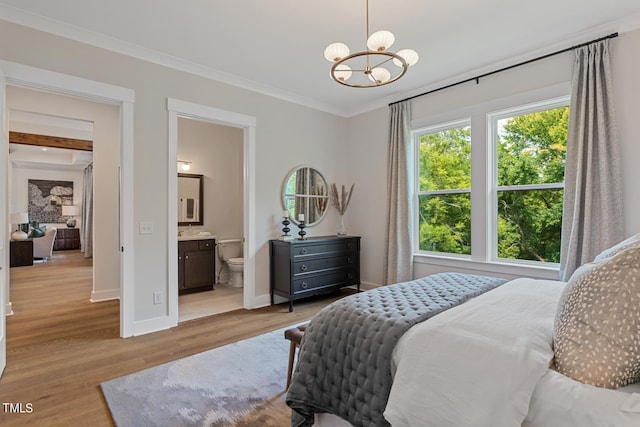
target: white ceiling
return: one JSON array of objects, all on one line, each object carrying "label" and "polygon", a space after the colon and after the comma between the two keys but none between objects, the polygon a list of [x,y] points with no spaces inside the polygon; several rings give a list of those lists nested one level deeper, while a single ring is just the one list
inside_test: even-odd
[{"label": "white ceiling", "polygon": [[328,76],[330,65],[323,57],[324,48],[330,43],[341,40],[354,51],[365,49],[365,1],[325,0],[107,0],[0,0],[0,18],[209,77],[344,116],[357,114],[432,88],[599,37],[614,32],[622,32],[640,27],[640,0],[438,0],[370,1],[370,32],[383,28],[394,32],[397,41],[392,50],[410,47],[419,53],[420,61],[400,80],[390,85],[369,89],[347,88],[331,81]]}]

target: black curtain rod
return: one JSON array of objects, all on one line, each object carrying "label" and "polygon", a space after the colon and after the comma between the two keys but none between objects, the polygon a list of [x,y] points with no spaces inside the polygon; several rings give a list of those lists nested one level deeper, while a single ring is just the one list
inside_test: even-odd
[{"label": "black curtain rod", "polygon": [[618,33],[616,32],[609,35],[580,44],[531,59],[493,71],[489,72],[470,78],[435,89],[394,102],[390,103],[389,106],[402,102],[424,96],[436,92],[469,82],[474,81],[479,84],[479,79],[524,65],[544,59],[563,53],[604,40],[618,37]]}]

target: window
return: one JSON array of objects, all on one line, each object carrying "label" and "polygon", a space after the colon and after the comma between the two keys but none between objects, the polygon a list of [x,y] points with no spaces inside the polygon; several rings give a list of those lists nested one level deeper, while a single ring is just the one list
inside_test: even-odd
[{"label": "window", "polygon": [[441,124],[414,131],[416,167],[417,252],[460,257],[482,262],[539,263],[559,263],[564,183],[564,170],[569,109],[567,96],[534,104],[501,110],[497,112],[477,111],[468,119]]},{"label": "window", "polygon": [[417,134],[418,164],[418,197],[419,213],[418,217],[419,231],[419,250],[423,251],[444,252],[458,254],[471,254],[471,128],[468,122],[458,122],[424,130]]},{"label": "window", "polygon": [[551,109],[547,103],[542,110],[528,109],[513,110],[488,116],[492,123],[494,145],[497,157],[496,185],[497,237],[497,258],[559,263],[560,258],[560,245],[563,203],[564,175],[569,107],[564,104]]}]

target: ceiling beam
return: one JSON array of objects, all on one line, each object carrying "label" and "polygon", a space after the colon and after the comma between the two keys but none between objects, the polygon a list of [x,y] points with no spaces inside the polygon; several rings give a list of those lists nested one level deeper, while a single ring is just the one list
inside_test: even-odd
[{"label": "ceiling beam", "polygon": [[93,151],[93,141],[89,140],[78,139],[43,135],[9,131],[9,142],[11,143],[36,146],[68,149],[86,151]]}]

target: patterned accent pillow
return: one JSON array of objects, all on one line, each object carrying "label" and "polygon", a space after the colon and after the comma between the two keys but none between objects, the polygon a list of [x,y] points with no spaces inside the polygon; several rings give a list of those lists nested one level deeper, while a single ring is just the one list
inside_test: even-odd
[{"label": "patterned accent pillow", "polygon": [[640,232],[615,245],[603,251],[594,258],[594,262],[602,261],[615,255],[621,251],[630,247],[635,247],[640,246]]},{"label": "patterned accent pillow", "polygon": [[615,389],[636,382],[640,381],[640,247],[630,247],[603,261],[587,264],[579,268],[571,277],[560,300],[554,332],[554,348],[556,369],[561,373],[580,382],[600,387]]},{"label": "patterned accent pillow", "polygon": [[46,226],[41,226],[43,227],[33,227],[30,231],[29,235],[27,236],[30,238],[36,238],[43,237],[45,234],[46,230]]}]

